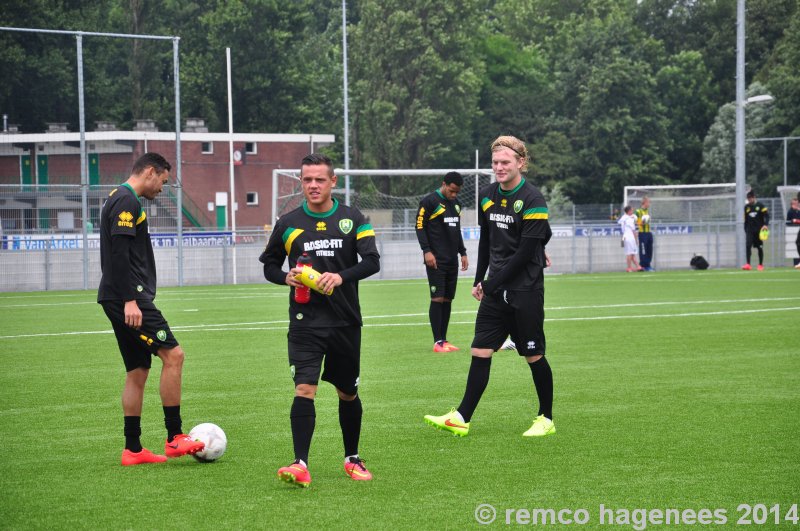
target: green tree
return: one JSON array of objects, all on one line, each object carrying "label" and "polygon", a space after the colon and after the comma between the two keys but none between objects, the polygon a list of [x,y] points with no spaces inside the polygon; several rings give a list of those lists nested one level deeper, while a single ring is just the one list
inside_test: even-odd
[{"label": "green tree", "polygon": [[[359,4],[360,22],[352,33],[352,97],[354,161],[356,166],[364,168],[436,167],[457,166],[471,163],[473,127],[479,113],[478,100],[483,70],[475,50],[474,35],[478,32],[482,2],[475,0],[455,4],[446,0],[416,0],[412,2],[397,0],[365,0]],[[399,181],[391,186],[402,186]]]},{"label": "green tree", "polygon": [[671,170],[667,175],[669,181],[683,183],[696,183],[699,179],[697,173],[702,162],[703,140],[713,119],[715,106],[713,102],[714,91],[711,85],[711,77],[703,61],[700,53],[695,51],[681,51],[668,59],[668,63],[655,74],[659,98],[664,108],[669,110],[667,134],[672,143],[668,153]]},{"label": "green tree", "polygon": [[[700,172],[704,183],[730,183],[735,181],[735,103],[731,102],[721,106],[704,142],[703,160]],[[768,190],[766,185],[770,172],[769,145],[757,142],[747,142],[745,147],[746,171],[745,181],[755,189],[759,195],[773,193],[775,188]],[[753,138],[763,136],[771,111],[771,104],[753,104],[745,107],[745,123],[747,138]],[[747,89],[747,97],[767,93],[766,87],[756,82]]]}]

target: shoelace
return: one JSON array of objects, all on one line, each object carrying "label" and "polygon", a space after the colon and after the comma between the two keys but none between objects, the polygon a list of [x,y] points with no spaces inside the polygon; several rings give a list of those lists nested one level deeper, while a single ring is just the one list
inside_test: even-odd
[{"label": "shoelace", "polygon": [[351,460],[350,463],[358,467],[363,471],[366,472],[367,470],[364,465],[365,461],[359,458],[358,457],[355,461]]}]

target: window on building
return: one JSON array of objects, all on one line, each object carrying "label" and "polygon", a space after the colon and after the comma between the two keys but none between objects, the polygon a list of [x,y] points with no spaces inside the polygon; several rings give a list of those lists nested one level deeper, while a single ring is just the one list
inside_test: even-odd
[{"label": "window on building", "polygon": [[247,154],[257,154],[257,144],[254,142],[248,142],[246,143],[245,144],[245,150]]},{"label": "window on building", "polygon": [[260,203],[259,202],[258,192],[247,192],[246,195],[246,204],[249,206],[256,206]]},{"label": "window on building", "polygon": [[213,154],[213,142],[202,142],[201,145],[201,150],[202,154]]}]

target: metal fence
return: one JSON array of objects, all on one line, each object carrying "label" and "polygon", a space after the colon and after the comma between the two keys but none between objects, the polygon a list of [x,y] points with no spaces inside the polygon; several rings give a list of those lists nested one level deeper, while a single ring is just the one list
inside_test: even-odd
[{"label": "metal fence", "polygon": [[[178,256],[176,232],[150,232],[154,247],[160,286],[173,286],[182,285],[230,284],[234,282],[234,267],[238,283],[264,283],[262,264],[258,260],[270,233],[263,230],[237,231],[235,246],[231,232],[184,232],[182,260]],[[4,234],[0,251],[0,291],[24,291],[84,289],[83,270],[88,271],[88,289],[96,289],[100,278],[99,236],[96,231],[88,237],[89,262],[84,268],[82,234],[73,232],[40,234]],[[583,273],[624,271],[625,261],[617,224],[603,223],[553,224],[554,236],[547,248],[554,265],[547,273]],[[688,269],[693,254],[703,255],[713,268],[737,266],[735,252],[735,231],[742,225],[731,223],[694,223],[656,226],[654,267],[658,270]],[[374,279],[425,278],[425,271],[413,228],[376,229],[378,248],[381,254],[381,270]],[[770,267],[791,265],[791,259],[786,257],[786,227],[781,219],[771,221],[772,234],[765,246],[765,264]],[[476,256],[479,232],[477,227],[464,227],[465,244],[471,257]],[[473,258],[470,270],[462,275],[469,277],[474,274],[475,262]]]}]

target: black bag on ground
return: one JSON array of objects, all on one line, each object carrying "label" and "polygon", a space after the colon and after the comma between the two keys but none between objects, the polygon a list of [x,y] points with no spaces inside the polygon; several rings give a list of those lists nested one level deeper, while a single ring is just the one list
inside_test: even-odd
[{"label": "black bag on ground", "polygon": [[694,255],[690,261],[690,265],[693,269],[700,270],[704,270],[708,269],[709,265],[707,261],[703,256],[699,255]]}]

